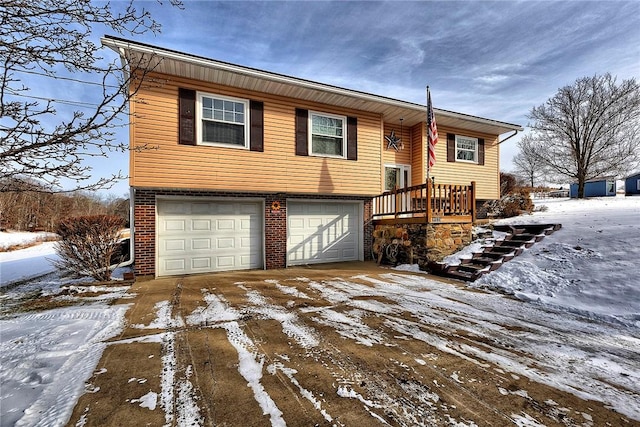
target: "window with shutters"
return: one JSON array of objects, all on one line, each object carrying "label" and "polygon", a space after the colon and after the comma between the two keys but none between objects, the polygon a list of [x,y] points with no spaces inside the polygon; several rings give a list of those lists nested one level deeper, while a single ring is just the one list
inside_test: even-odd
[{"label": "window with shutters", "polygon": [[478,138],[473,138],[459,135],[455,135],[455,143],[456,161],[470,162],[477,163],[478,161]]},{"label": "window with shutters", "polygon": [[347,118],[343,116],[333,115],[309,111],[309,151],[310,155],[346,158],[346,146],[347,140],[346,136]]},{"label": "window with shutters", "polygon": [[249,149],[249,101],[247,100],[205,93],[198,93],[196,111],[196,129],[198,144],[232,147]]}]

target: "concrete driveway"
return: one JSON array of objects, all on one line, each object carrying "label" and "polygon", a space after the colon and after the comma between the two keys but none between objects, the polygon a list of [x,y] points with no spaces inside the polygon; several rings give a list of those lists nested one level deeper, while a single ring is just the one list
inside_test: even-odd
[{"label": "concrete driveway", "polygon": [[[98,426],[134,425],[303,426],[355,426],[592,425],[631,425],[634,421],[601,402],[581,399],[580,392],[566,392],[579,383],[565,383],[546,350],[562,343],[571,347],[571,338],[540,331],[540,318],[553,323],[555,314],[500,295],[481,293],[425,275],[393,270],[370,263],[345,263],[267,271],[249,271],[137,281],[129,291],[136,296],[121,303],[131,303],[124,332],[107,347],[85,392],[76,405],[69,425]],[[536,351],[530,340],[544,341]]]}]

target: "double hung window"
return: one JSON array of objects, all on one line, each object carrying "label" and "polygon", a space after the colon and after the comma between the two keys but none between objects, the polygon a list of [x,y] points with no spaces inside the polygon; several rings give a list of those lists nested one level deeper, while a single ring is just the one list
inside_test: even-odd
[{"label": "double hung window", "polygon": [[309,112],[309,119],[311,132],[309,132],[309,151],[311,155],[345,158],[346,154],[346,117],[321,113]]},{"label": "double hung window", "polygon": [[455,139],[456,161],[460,161],[478,163],[478,140],[479,139],[465,136],[457,135],[456,134]]},{"label": "double hung window", "polygon": [[205,145],[217,145],[241,148],[249,148],[249,102],[246,100],[222,96],[203,93],[198,93],[197,104],[197,112],[198,116],[197,125],[198,143]]}]

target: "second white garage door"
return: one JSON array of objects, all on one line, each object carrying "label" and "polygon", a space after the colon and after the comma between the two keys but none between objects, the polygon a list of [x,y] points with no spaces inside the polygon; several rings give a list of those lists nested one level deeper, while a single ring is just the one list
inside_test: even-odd
[{"label": "second white garage door", "polygon": [[362,259],[362,206],[361,202],[299,201],[289,201],[287,203],[287,265],[294,265],[358,260]]},{"label": "second white garage door", "polygon": [[158,251],[157,272],[158,276],[176,275],[257,268],[263,268],[263,235],[262,202],[251,201],[189,200],[167,200],[157,200],[157,236]]}]

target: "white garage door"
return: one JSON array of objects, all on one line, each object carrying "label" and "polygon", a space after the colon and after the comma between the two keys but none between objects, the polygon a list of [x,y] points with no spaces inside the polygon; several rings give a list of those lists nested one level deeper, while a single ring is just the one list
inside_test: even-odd
[{"label": "white garage door", "polygon": [[326,201],[314,202],[287,201],[287,265],[344,261],[357,260],[361,259],[362,233],[361,204],[357,202],[330,202]]},{"label": "white garage door", "polygon": [[262,203],[253,201],[207,201],[157,200],[158,218],[158,263],[157,275],[162,276],[257,268],[263,268],[263,234]]}]

